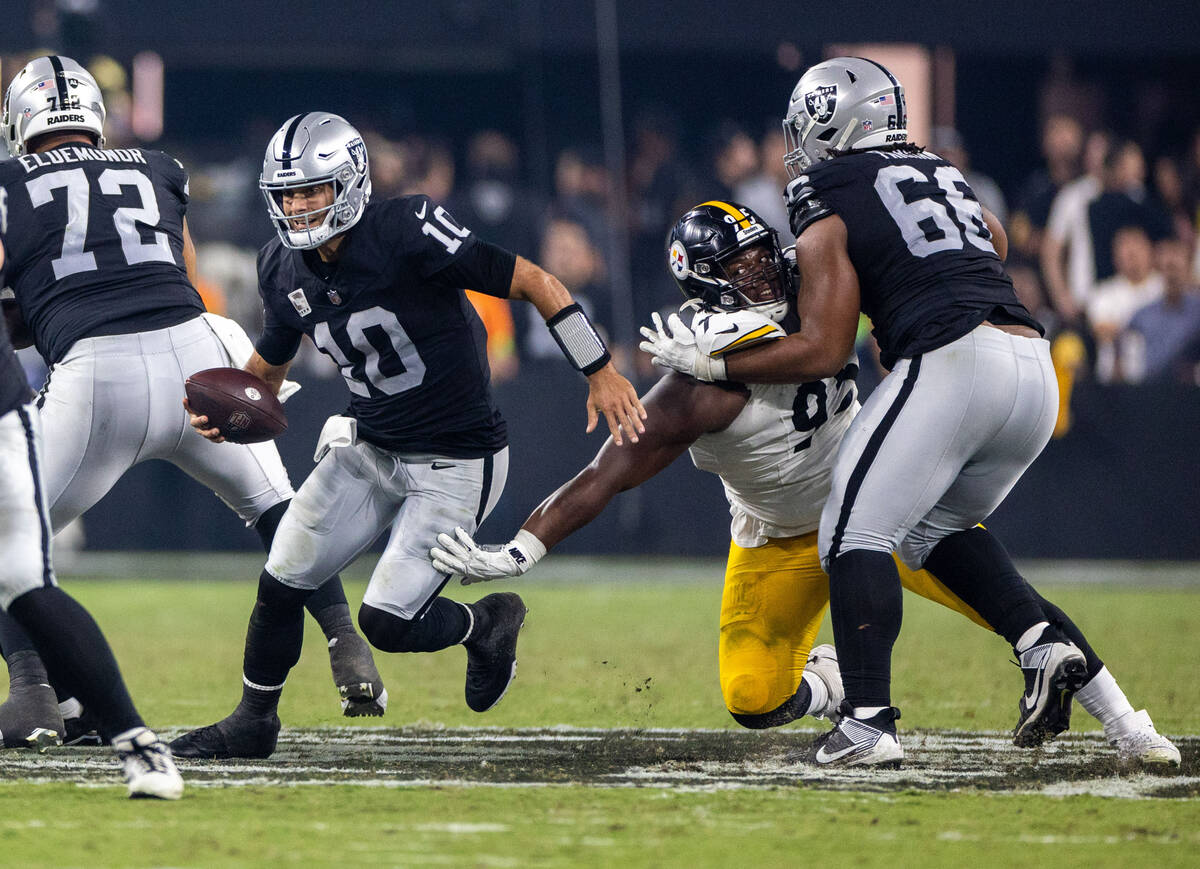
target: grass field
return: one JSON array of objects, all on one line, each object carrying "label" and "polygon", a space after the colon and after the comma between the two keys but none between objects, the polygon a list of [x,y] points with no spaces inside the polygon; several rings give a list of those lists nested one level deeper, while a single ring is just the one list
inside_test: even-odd
[{"label": "grass field", "polygon": [[[814,771],[786,760],[820,730],[817,721],[763,733],[738,729],[722,707],[715,666],[721,566],[714,562],[554,559],[517,584],[531,611],[521,640],[519,677],[501,706],[481,716],[462,703],[463,650],[454,648],[435,655],[377,655],[391,698],[387,718],[349,721],[340,716],[319,631],[310,623],[303,659],[289,680],[281,710],[285,726],[277,754],[268,761],[190,762],[182,768],[190,790],[178,805],[126,801],[109,753],[85,748],[0,754],[0,866],[331,866],[360,863],[389,866],[792,866],[836,860],[867,866],[1193,865],[1200,840],[1200,687],[1194,626],[1200,603],[1200,566],[1030,565],[1028,576],[1081,623],[1137,707],[1147,706],[1160,730],[1178,737],[1185,764],[1173,775],[1121,771],[1093,721],[1077,706],[1071,734],[1036,752],[1018,751],[1007,740],[1021,683],[1003,641],[924,601],[906,596],[905,625],[895,655],[895,684],[907,761],[899,772]],[[225,716],[238,698],[241,649],[258,563],[253,557],[146,557],[135,561],[92,559],[63,580],[105,626],[147,722],[170,734]],[[490,589],[455,587],[450,594],[472,600]],[[352,602],[361,595],[363,574],[347,578]]]}]

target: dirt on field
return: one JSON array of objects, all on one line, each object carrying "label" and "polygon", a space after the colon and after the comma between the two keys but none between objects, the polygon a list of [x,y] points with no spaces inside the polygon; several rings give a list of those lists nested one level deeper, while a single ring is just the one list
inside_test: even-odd
[{"label": "dirt on field", "polygon": [[[569,785],[698,789],[803,788],[856,791],[972,791],[1077,794],[1132,798],[1194,799],[1200,796],[1200,736],[1176,738],[1184,759],[1181,769],[1154,772],[1121,768],[1113,751],[1098,735],[1066,736],[1036,750],[1017,749],[1004,734],[945,731],[908,731],[901,734],[906,757],[900,770],[816,769],[794,759],[818,734],[814,731],[597,730],[568,728],[524,730],[390,728],[318,730],[284,729],[274,756],[267,760],[180,761],[189,786],[232,787],[248,785],[306,786],[344,784],[383,787],[428,786],[542,786]],[[110,753],[102,749],[61,747],[40,755],[27,751],[0,751],[0,781],[111,783],[120,776]]]}]

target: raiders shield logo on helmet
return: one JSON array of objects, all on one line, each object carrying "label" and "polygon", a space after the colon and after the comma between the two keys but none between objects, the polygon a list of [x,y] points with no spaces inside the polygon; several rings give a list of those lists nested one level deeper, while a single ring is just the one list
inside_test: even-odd
[{"label": "raiders shield logo on helmet", "polygon": [[832,118],[836,108],[837,96],[837,85],[820,86],[805,96],[805,106],[808,113],[817,123],[826,123]]}]

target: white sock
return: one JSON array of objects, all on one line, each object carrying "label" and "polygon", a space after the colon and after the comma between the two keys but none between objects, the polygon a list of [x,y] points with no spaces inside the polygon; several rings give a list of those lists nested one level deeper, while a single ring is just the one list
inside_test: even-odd
[{"label": "white sock", "polygon": [[816,675],[807,671],[802,673],[802,681],[809,686],[811,696],[810,703],[804,714],[813,715],[825,709],[829,702],[829,694],[824,682]]},{"label": "white sock", "polygon": [[81,716],[83,711],[82,705],[78,699],[71,697],[59,703],[60,713],[64,719],[77,718]]},{"label": "white sock", "polygon": [[1042,621],[1037,623],[1025,631],[1019,639],[1015,647],[1018,654],[1028,650],[1040,637],[1045,628],[1049,627],[1049,621]]},{"label": "white sock", "polygon": [[853,716],[855,719],[864,720],[875,715],[888,707],[878,706],[876,707],[855,707]]},{"label": "white sock", "polygon": [[1134,711],[1126,696],[1106,667],[1090,680],[1085,686],[1075,693],[1074,697],[1086,711],[1108,728],[1120,718]]}]

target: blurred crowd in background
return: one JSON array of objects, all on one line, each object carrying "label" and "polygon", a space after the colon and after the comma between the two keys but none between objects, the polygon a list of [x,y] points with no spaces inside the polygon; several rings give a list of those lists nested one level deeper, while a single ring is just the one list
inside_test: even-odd
[{"label": "blurred crowd in background", "polygon": [[[420,192],[444,204],[458,221],[480,236],[537,262],[560,278],[608,335],[623,368],[642,378],[657,376],[642,353],[632,352],[634,335],[614,296],[609,251],[628,250],[633,326],[649,321],[650,312],[674,309],[682,300],[666,266],[664,239],[674,221],[691,206],[710,199],[731,199],[754,209],[790,243],[782,192],[786,183],[783,134],[774,120],[752,130],[731,119],[707,118],[701,131],[661,106],[639,109],[627,123],[625,176],[613,178],[597,142],[581,142],[551,155],[553,180],[549,194],[528,183],[522,151],[512,135],[490,128],[453,140],[429,129],[390,139],[371,127],[371,118],[350,118],[367,140],[375,199]],[[936,126],[924,145],[958,165],[982,202],[1004,222],[1010,236],[1008,270],[1023,301],[1047,327],[1063,386],[1081,378],[1115,384],[1165,380],[1200,386],[1200,247],[1200,129],[1184,153],[1145,153],[1138,143],[1083,121],[1089,110],[1067,104],[1042,118],[1040,166],[1020,184],[1002,187],[972,160],[971,142],[954,129]],[[156,144],[183,160],[191,175],[190,221],[207,305],[238,320],[254,335],[261,320],[255,273],[256,250],[273,235],[257,185],[262,149],[279,118],[264,117],[250,124],[246,140],[202,148],[166,135]],[[489,354],[495,380],[511,379],[525,362],[561,354],[531,307],[472,295],[489,330]],[[108,147],[134,144],[123,68],[113,60],[91,65],[108,97]],[[863,328],[860,351],[867,385],[880,376],[868,328]],[[337,375],[307,347],[304,360],[320,376]]]}]

